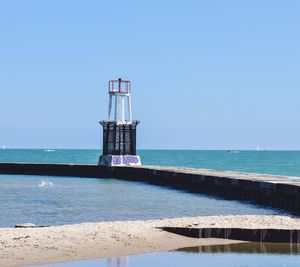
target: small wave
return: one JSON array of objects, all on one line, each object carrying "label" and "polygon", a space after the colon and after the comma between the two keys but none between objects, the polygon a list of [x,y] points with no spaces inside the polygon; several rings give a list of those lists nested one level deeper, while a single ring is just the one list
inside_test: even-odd
[{"label": "small wave", "polygon": [[46,149],[43,151],[48,152],[55,152],[55,150],[53,149]]},{"label": "small wave", "polygon": [[54,184],[52,184],[54,183],[48,180],[41,180],[38,186],[41,187],[53,187]]},{"label": "small wave", "polygon": [[228,153],[232,154],[236,154],[240,152],[239,151],[233,150],[229,151],[228,152]]}]

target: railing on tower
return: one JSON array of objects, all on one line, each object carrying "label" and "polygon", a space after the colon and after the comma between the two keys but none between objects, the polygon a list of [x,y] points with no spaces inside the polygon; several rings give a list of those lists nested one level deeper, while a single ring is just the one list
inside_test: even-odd
[{"label": "railing on tower", "polygon": [[129,94],[131,90],[131,86],[130,81],[119,79],[117,80],[110,80],[108,84],[109,95],[110,94],[116,93],[123,94]]}]

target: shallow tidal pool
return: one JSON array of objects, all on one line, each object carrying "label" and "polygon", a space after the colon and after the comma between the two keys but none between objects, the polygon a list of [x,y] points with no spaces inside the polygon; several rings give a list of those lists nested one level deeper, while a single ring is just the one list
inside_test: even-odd
[{"label": "shallow tidal pool", "polygon": [[103,259],[89,260],[56,264],[43,265],[39,265],[39,267],[111,267],[164,267],[168,266],[177,267],[201,267],[199,266],[212,267],[218,266],[227,267],[235,267],[246,266],[252,267],[267,266],[278,267],[299,266],[300,258],[300,247],[293,247],[288,244],[254,243],[244,243],[242,244],[221,245],[185,248],[175,251],[160,253],[155,253],[122,257],[118,257]]}]

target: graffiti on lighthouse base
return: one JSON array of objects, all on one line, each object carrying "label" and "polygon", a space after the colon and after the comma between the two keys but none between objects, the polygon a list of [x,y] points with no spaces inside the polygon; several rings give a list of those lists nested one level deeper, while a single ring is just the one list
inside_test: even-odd
[{"label": "graffiti on lighthouse base", "polygon": [[99,164],[101,165],[116,166],[132,166],[141,165],[140,157],[137,155],[102,155],[100,158]]}]

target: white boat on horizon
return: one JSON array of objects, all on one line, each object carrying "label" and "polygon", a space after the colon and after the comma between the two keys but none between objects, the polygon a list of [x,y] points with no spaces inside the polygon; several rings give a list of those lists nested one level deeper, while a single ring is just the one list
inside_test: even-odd
[{"label": "white boat on horizon", "polygon": [[45,152],[55,152],[55,149],[44,149]]}]

